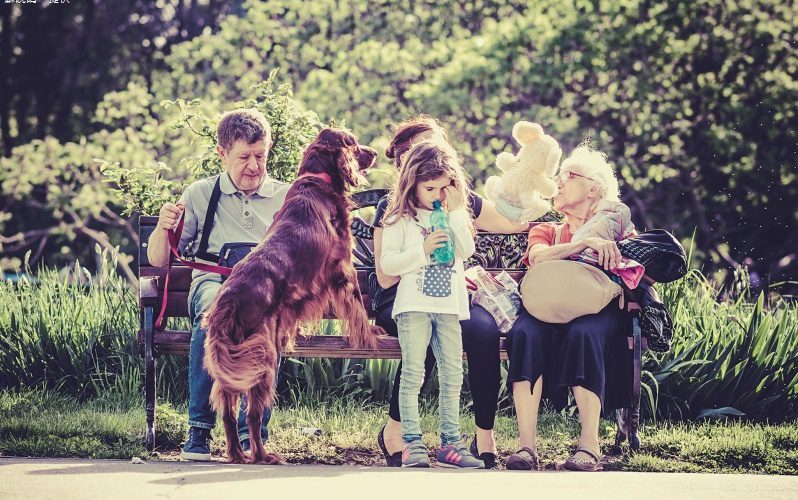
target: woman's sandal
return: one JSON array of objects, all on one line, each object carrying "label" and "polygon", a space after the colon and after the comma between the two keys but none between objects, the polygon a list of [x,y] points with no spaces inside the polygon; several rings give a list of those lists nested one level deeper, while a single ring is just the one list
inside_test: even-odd
[{"label": "woman's sandal", "polygon": [[508,458],[506,464],[506,469],[511,470],[540,470],[539,459],[537,453],[528,447],[523,447]]},{"label": "woman's sandal", "polygon": [[386,463],[388,467],[402,467],[402,453],[401,451],[390,454],[387,449],[384,439],[384,434],[385,426],[383,426],[379,432],[377,438],[378,445],[384,456]]},{"label": "woman's sandal", "polygon": [[[572,455],[567,459],[564,465],[566,470],[587,472],[600,471],[603,469],[600,456],[595,452],[588,448],[581,447],[576,449]],[[591,458],[584,458],[575,456],[580,452],[581,452],[589,456]]]},{"label": "woman's sandal", "polygon": [[474,457],[483,461],[485,465],[485,469],[496,469],[498,465],[497,460],[496,454],[489,452],[478,453],[477,440],[476,436],[475,436],[470,446],[470,452]]}]

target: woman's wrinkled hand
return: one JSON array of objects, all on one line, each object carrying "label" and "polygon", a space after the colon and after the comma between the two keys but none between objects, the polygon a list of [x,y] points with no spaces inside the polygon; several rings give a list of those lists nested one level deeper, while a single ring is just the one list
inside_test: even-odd
[{"label": "woman's wrinkled hand", "polygon": [[594,250],[597,254],[598,264],[606,270],[614,269],[620,266],[622,257],[619,249],[617,245],[614,241],[594,237],[584,238],[583,242],[587,248]]}]

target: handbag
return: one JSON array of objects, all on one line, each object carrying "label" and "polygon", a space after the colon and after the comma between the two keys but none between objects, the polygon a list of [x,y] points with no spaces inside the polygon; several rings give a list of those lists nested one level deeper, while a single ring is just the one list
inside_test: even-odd
[{"label": "handbag", "polygon": [[643,232],[636,236],[622,240],[617,243],[622,256],[635,260],[645,267],[645,274],[656,282],[667,283],[681,278],[687,273],[687,258],[684,248],[674,236],[665,230],[657,229]]},{"label": "handbag", "polygon": [[621,304],[623,300],[623,291],[620,285],[611,280],[604,272],[589,264],[568,260],[553,260],[539,263],[528,270],[521,283],[520,287],[523,304],[529,314],[538,319],[548,323],[565,324],[581,316],[598,313],[615,298],[620,296]]}]

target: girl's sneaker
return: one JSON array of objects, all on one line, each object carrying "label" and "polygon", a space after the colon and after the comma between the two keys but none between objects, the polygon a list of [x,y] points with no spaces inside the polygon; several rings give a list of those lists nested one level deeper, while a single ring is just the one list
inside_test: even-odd
[{"label": "girl's sneaker", "polygon": [[457,443],[451,444],[439,450],[437,454],[437,466],[452,468],[479,469],[484,469],[485,465],[483,461],[476,458],[471,454],[463,443],[458,441]]},{"label": "girl's sneaker", "polygon": [[428,451],[421,441],[414,441],[411,443],[405,443],[402,455],[402,467],[430,468],[430,465]]}]

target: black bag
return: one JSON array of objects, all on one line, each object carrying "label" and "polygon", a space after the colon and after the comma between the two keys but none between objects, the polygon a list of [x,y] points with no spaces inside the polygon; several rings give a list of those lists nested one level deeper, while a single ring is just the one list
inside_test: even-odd
[{"label": "black bag", "polygon": [[219,265],[231,268],[239,262],[251,252],[253,248],[257,246],[257,243],[246,243],[243,242],[239,243],[225,243],[220,250],[219,257]]},{"label": "black bag", "polygon": [[369,294],[372,299],[372,308],[374,311],[379,313],[382,309],[389,306],[392,307],[395,300],[398,288],[398,284],[392,286],[387,289],[383,289],[378,282],[376,272],[371,272],[368,277],[368,288]]},{"label": "black bag", "polygon": [[645,267],[645,274],[656,282],[667,283],[683,277],[687,271],[687,257],[684,249],[677,239],[667,231],[658,229],[643,232],[636,237],[628,238],[617,243],[621,254],[625,257],[635,260]]}]

